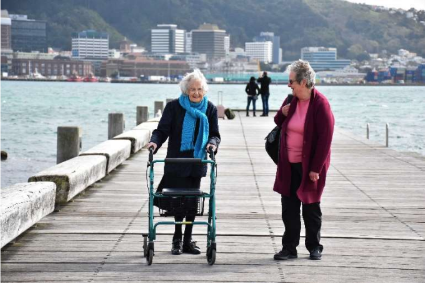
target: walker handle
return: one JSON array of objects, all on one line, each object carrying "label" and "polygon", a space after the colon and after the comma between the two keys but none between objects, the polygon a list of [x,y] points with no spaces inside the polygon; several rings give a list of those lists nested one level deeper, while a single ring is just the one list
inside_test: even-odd
[{"label": "walker handle", "polygon": [[198,164],[202,164],[202,160],[199,158],[165,158],[165,163],[176,163],[174,164],[183,163],[189,163]]},{"label": "walker handle", "polygon": [[209,155],[212,160],[215,161],[215,154],[212,146],[210,146],[209,149]]}]

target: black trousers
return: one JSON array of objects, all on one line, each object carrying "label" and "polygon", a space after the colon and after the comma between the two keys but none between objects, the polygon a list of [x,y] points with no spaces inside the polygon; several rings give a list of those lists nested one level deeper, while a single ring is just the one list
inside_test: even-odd
[{"label": "black trousers", "polygon": [[284,196],[282,195],[281,201],[282,205],[282,217],[285,227],[285,231],[282,240],[283,249],[286,249],[292,253],[297,255],[297,247],[299,244],[301,227],[300,212],[300,208],[302,204],[303,217],[306,232],[305,245],[308,251],[312,251],[315,247],[320,247],[322,252],[323,247],[320,243],[320,234],[322,219],[322,215],[320,205],[320,203],[304,204],[300,201],[296,194],[302,180],[302,163],[291,163],[291,180],[290,197]]},{"label": "black trousers", "polygon": [[[158,186],[157,191],[158,192],[162,191],[163,188],[200,188],[201,181],[201,177],[177,177],[165,174],[162,178]],[[184,240],[182,233],[182,225],[175,225],[175,231],[173,239],[183,239],[184,242],[189,242],[192,237],[193,223],[185,226]],[[194,214],[186,216],[186,221],[193,222],[195,218]],[[175,222],[180,222],[184,220],[184,216],[175,216]]]}]

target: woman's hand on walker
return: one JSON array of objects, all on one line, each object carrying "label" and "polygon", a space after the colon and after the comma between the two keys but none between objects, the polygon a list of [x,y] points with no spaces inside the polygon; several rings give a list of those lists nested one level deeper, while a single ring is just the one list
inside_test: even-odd
[{"label": "woman's hand on walker", "polygon": [[211,146],[214,153],[216,150],[216,146],[212,144],[207,144],[206,150],[208,153]]},{"label": "woman's hand on walker", "polygon": [[153,147],[154,152],[157,148],[157,144],[152,142],[151,142],[147,145],[147,149],[151,149],[149,148]]}]

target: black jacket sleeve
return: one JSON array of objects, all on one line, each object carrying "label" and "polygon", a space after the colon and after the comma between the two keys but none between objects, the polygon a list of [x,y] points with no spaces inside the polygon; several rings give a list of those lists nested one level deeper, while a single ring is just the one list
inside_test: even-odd
[{"label": "black jacket sleeve", "polygon": [[219,131],[218,120],[217,109],[213,104],[212,109],[212,111],[208,119],[209,123],[209,136],[208,143],[214,145],[218,148],[221,141],[221,139]]},{"label": "black jacket sleeve", "polygon": [[174,118],[174,110],[171,105],[170,103],[167,103],[163,112],[157,128],[153,132],[150,141],[156,144],[158,148],[153,152],[156,153],[158,149],[159,149],[168,138],[171,134],[172,122]]}]

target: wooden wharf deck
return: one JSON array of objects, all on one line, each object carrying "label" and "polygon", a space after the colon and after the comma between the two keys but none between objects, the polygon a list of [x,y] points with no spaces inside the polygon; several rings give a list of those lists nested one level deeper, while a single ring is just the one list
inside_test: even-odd
[{"label": "wooden wharf deck", "polygon": [[[155,244],[155,255],[152,267],[147,265],[142,250],[143,239],[140,233],[147,232],[147,190],[145,174],[148,151],[141,151],[129,159],[103,180],[96,183],[57,212],[50,214],[1,251],[1,282],[305,282],[425,282],[425,157],[394,151],[336,128],[332,150],[332,161],[322,202],[323,222],[321,243],[325,246],[322,261],[308,260],[308,253],[304,246],[304,227],[298,253],[299,259],[275,262],[272,255],[281,249],[281,237],[284,229],[281,217],[280,196],[272,190],[276,167],[264,152],[264,137],[273,125],[272,118],[246,117],[240,112],[234,120],[219,120],[222,141],[218,155],[217,208],[217,260],[215,266],[208,266],[205,256],[206,227],[194,226],[194,236],[203,254],[173,256],[170,252],[173,226],[160,226]],[[155,182],[159,182],[164,168],[157,166]],[[164,158],[166,149],[162,148],[156,158]],[[203,187],[207,189],[209,179],[203,181]]]}]

